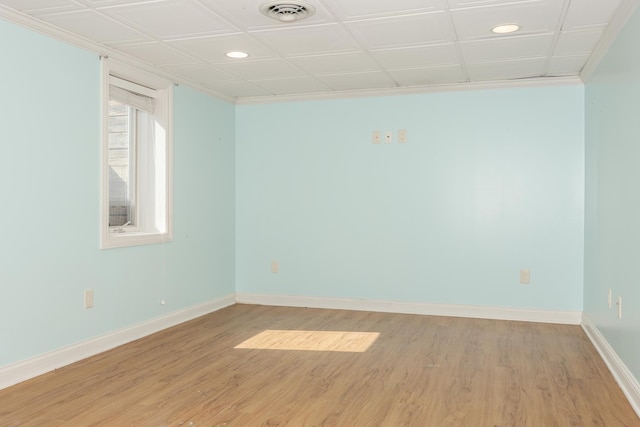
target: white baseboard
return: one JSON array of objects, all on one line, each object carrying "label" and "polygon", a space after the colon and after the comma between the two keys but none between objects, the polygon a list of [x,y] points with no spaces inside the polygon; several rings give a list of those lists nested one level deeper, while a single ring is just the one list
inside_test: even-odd
[{"label": "white baseboard", "polygon": [[618,355],[595,325],[586,315],[583,315],[582,327],[585,332],[597,350],[635,411],[640,418],[640,384]]},{"label": "white baseboard", "polygon": [[9,365],[0,368],[0,390],[7,387],[78,361],[165,329],[223,308],[235,304],[235,295],[230,295],[173,312],[166,315],[133,325],[75,344]]},{"label": "white baseboard", "polygon": [[237,303],[298,307],[303,307],[365,311],[459,317],[492,319],[578,325],[581,323],[582,313],[577,311],[562,311],[523,309],[496,307],[463,305],[454,305],[358,299],[312,297],[279,295],[267,295],[243,293],[236,293],[236,299]]}]

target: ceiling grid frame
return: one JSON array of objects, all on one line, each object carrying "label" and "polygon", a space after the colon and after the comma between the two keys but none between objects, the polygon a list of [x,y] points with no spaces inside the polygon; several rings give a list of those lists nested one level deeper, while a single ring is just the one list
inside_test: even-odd
[{"label": "ceiling grid frame", "polygon": [[[548,0],[427,0],[305,0],[317,10],[304,20],[285,23],[263,16],[259,9],[264,0],[81,0],[0,0],[0,17],[97,53],[123,61],[231,102],[242,103],[380,95],[480,88],[484,87],[580,83],[586,79],[640,0],[563,0],[561,8]],[[514,16],[514,21],[525,12],[530,25],[513,34],[497,36],[490,29],[505,17]],[[248,60],[231,60],[223,55],[239,44],[248,47]],[[473,52],[473,62],[469,62],[464,52]],[[90,16],[91,24],[81,20]]]}]

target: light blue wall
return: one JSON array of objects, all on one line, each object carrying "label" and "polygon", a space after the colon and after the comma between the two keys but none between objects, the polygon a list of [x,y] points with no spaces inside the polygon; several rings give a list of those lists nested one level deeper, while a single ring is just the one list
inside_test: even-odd
[{"label": "light blue wall", "polygon": [[[481,91],[244,106],[236,107],[184,87],[175,87],[174,172],[174,241],[170,244],[107,250],[98,250],[99,182],[99,62],[97,56],[0,20],[0,78],[3,84],[0,100],[4,157],[0,185],[3,199],[0,220],[4,227],[0,250],[0,367],[14,362],[234,292],[381,299],[406,301],[567,310],[582,310],[584,167],[584,92],[580,86]],[[408,144],[371,144],[371,131],[408,130]],[[96,308],[88,311],[82,307],[83,289],[95,289]],[[518,285],[519,268],[531,269],[532,285]],[[270,273],[270,261],[280,261],[280,274]]]},{"label": "light blue wall", "polygon": [[[0,99],[0,126],[2,138],[2,163],[0,177],[2,239],[0,245],[0,367],[170,312],[234,293],[235,186],[234,181],[234,106],[182,87],[175,88],[174,177],[175,194],[174,213],[174,242],[164,245],[105,250],[99,250],[99,226],[100,64],[97,56],[0,20],[0,80],[2,84]],[[83,290],[95,289],[95,309],[83,309]],[[168,305],[159,304],[164,297]]]},{"label": "light blue wall", "polygon": [[[237,251],[236,290],[242,293],[335,297],[581,311],[582,307],[583,262],[584,146],[583,87],[577,86],[442,93],[406,96],[239,106],[236,113],[237,173]],[[373,130],[394,132],[394,143],[375,145],[371,142]],[[519,269],[531,269],[531,285],[519,285]],[[401,145],[395,142],[398,129],[407,129],[409,142]],[[270,261],[279,261],[281,271],[274,275],[270,270]]]},{"label": "light blue wall", "polygon": [[[637,45],[640,38],[640,11],[637,10],[586,85],[586,202],[585,225],[585,284],[584,305],[586,315],[598,328],[636,378],[640,378],[640,278],[637,271],[640,261],[640,52]],[[607,303],[607,289],[612,289],[614,298],[621,296],[623,300],[623,319],[617,319],[615,305],[609,310]]]}]

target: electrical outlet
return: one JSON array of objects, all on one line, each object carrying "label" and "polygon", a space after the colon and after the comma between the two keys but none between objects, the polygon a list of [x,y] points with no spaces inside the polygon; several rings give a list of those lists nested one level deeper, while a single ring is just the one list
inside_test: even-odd
[{"label": "electrical outlet", "polygon": [[399,130],[398,131],[398,142],[401,143],[407,143],[407,130],[405,129],[401,129]]},{"label": "electrical outlet", "polygon": [[278,261],[272,261],[271,264],[271,272],[274,273],[278,273],[279,271],[279,265]]},{"label": "electrical outlet", "polygon": [[94,292],[91,288],[90,290],[85,290],[84,293],[84,307],[85,309],[89,309],[94,307]]},{"label": "electrical outlet", "polygon": [[527,269],[521,269],[520,272],[520,283],[523,284],[530,284],[530,271]]}]

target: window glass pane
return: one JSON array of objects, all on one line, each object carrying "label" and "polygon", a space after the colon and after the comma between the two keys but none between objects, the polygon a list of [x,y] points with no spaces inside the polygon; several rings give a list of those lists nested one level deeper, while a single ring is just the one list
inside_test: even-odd
[{"label": "window glass pane", "polygon": [[171,82],[147,72],[135,69],[127,65],[104,58],[102,71],[103,107],[102,163],[101,244],[102,249],[168,242],[172,239],[171,207],[172,199],[171,159],[172,149],[171,127],[172,113],[172,86]]},{"label": "window glass pane", "polygon": [[110,99],[109,103],[108,126],[108,154],[109,176],[109,226],[136,226],[135,203],[135,180],[136,176],[135,169],[135,109],[129,106]]}]

